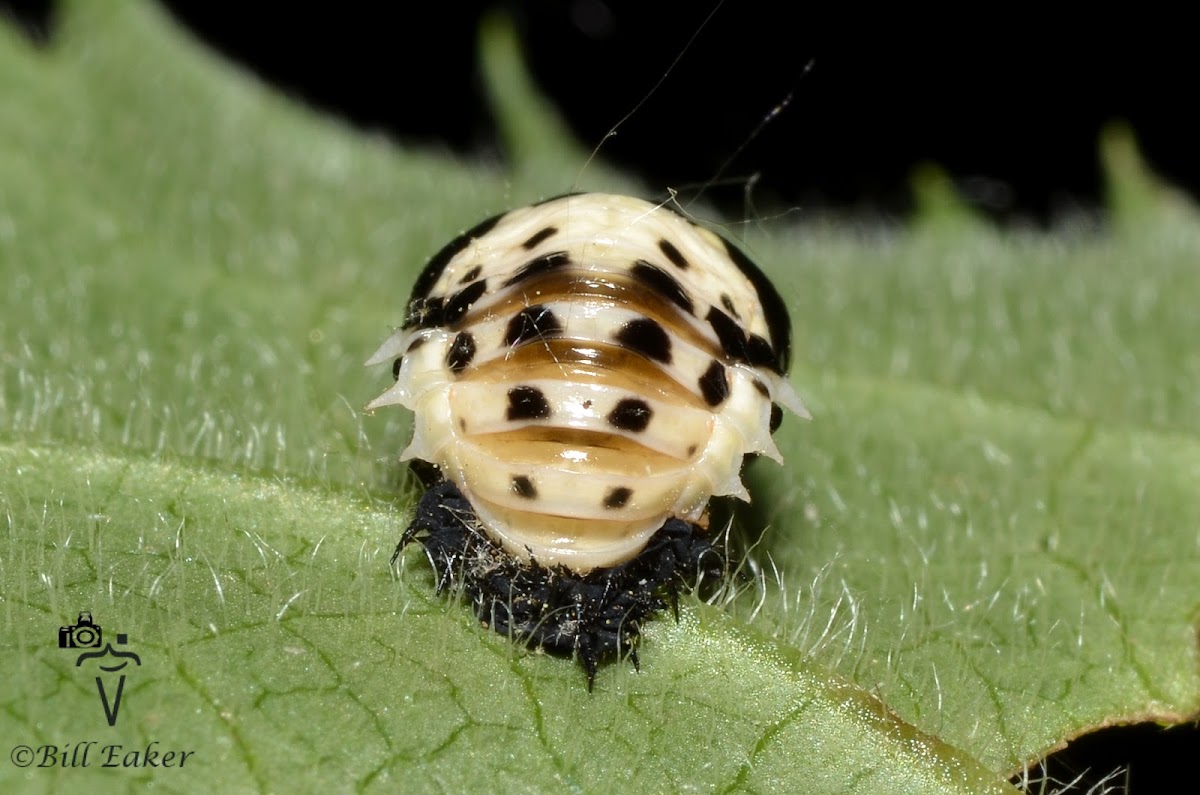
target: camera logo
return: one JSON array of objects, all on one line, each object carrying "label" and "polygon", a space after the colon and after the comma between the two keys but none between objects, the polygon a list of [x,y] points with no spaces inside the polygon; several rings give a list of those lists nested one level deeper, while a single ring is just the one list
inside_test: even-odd
[{"label": "camera logo", "polygon": [[[75,667],[82,667],[86,663],[94,663],[98,669],[95,681],[108,725],[114,726],[117,720],[127,675],[125,671],[131,664],[141,667],[141,659],[135,652],[114,648],[113,642],[105,642],[102,629],[94,620],[90,611],[80,611],[75,624],[60,627],[58,631],[58,645],[60,649],[81,649],[75,663]],[[125,646],[128,642],[128,634],[116,633],[115,646]]]},{"label": "camera logo", "polygon": [[[77,622],[73,625],[64,626],[59,628],[58,644],[59,648],[100,648],[102,643],[102,628],[94,622],[91,613],[87,611],[83,611],[78,614]],[[122,643],[119,638],[118,643]]]}]

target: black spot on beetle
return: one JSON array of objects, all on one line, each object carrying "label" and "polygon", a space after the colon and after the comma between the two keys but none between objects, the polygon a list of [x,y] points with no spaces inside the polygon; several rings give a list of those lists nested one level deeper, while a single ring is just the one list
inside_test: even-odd
[{"label": "black spot on beetle", "polygon": [[767,385],[760,379],[754,378],[752,382],[755,389],[764,397],[770,399],[770,394]]},{"label": "black spot on beetle", "polygon": [[515,494],[523,498],[530,499],[536,499],[537,495],[536,488],[529,477],[522,475],[517,475],[512,477],[512,489]]},{"label": "black spot on beetle", "polygon": [[392,368],[392,373],[394,381],[398,381],[403,361],[403,357],[398,357],[393,361]]},{"label": "black spot on beetle", "polygon": [[718,406],[728,397],[729,389],[725,367],[714,359],[699,380],[699,385],[702,395],[709,406],[714,407]]},{"label": "black spot on beetle", "polygon": [[452,342],[446,356],[446,364],[453,373],[457,374],[462,372],[472,361],[476,353],[476,345],[473,335],[467,332],[459,332]]},{"label": "black spot on beetle", "polygon": [[426,298],[449,262],[458,254],[469,246],[474,240],[487,234],[507,213],[503,213],[482,221],[474,227],[455,238],[429,260],[415,282],[411,297],[413,303]]},{"label": "black spot on beetle", "polygon": [[735,307],[731,298],[727,293],[722,293],[720,298],[721,303],[725,310],[735,318],[741,320],[740,315]]},{"label": "black spot on beetle", "polygon": [[606,495],[603,502],[603,506],[608,509],[618,509],[625,506],[633,493],[631,489],[626,487],[615,487]]},{"label": "black spot on beetle", "polygon": [[686,269],[691,265],[688,261],[676,247],[666,239],[660,239],[658,243],[659,248],[672,264],[682,270]]},{"label": "black spot on beetle", "polygon": [[783,417],[783,411],[779,405],[773,404],[771,410],[769,428],[771,433],[773,433],[780,427]]},{"label": "black spot on beetle", "polygon": [[558,232],[556,227],[551,226],[543,229],[533,235],[522,244],[523,248],[527,250],[532,249]]},{"label": "black spot on beetle", "polygon": [[716,335],[724,353],[731,359],[738,361],[748,361],[748,355],[746,349],[746,339],[745,334],[741,328],[731,317],[715,307],[711,307],[707,313],[706,320],[712,328]]},{"label": "black spot on beetle", "polygon": [[559,251],[546,254],[530,261],[524,265],[512,276],[502,283],[504,287],[512,286],[530,278],[570,264],[571,262],[569,255],[564,251]]},{"label": "black spot on beetle", "polygon": [[643,400],[634,398],[626,398],[619,401],[612,411],[606,417],[607,422],[615,428],[631,432],[641,432],[645,430],[651,420],[653,412],[649,405]]},{"label": "black spot on beetle", "polygon": [[443,324],[445,299],[441,296],[426,298],[414,298],[409,304],[406,317],[402,327],[406,329],[415,326],[419,328],[434,328]]},{"label": "black spot on beetle", "polygon": [[487,290],[486,280],[480,280],[463,289],[450,298],[446,304],[443,315],[443,324],[452,324],[458,321],[468,312],[471,307]]},{"label": "black spot on beetle", "polygon": [[466,284],[472,281],[479,276],[482,271],[482,265],[476,265],[468,270],[459,281],[459,284]]},{"label": "black spot on beetle", "polygon": [[689,314],[694,314],[694,307],[693,302],[679,282],[667,272],[643,260],[636,260],[629,272],[635,279],[659,295],[669,300]]},{"label": "black spot on beetle", "polygon": [[672,358],[670,338],[660,324],[652,319],[644,317],[627,322],[619,329],[614,338],[616,342],[653,360],[669,364]]},{"label": "black spot on beetle", "polygon": [[505,339],[508,346],[512,347],[531,339],[553,337],[562,333],[563,327],[554,313],[543,305],[537,304],[523,309],[512,317],[507,327]]},{"label": "black spot on beetle", "polygon": [[421,336],[417,337],[411,342],[406,350],[406,355],[415,351],[422,347],[427,341],[427,337]]},{"label": "black spot on beetle", "polygon": [[507,394],[508,405],[505,417],[509,420],[544,419],[551,415],[551,409],[549,403],[541,390],[535,387],[527,386],[518,386],[510,389]]},{"label": "black spot on beetle", "polygon": [[747,353],[750,364],[774,369],[776,361],[776,357],[769,342],[762,336],[752,333],[747,340]]},{"label": "black spot on beetle", "polygon": [[735,265],[748,279],[755,289],[766,321],[771,340],[771,348],[775,357],[770,368],[779,373],[786,373],[790,352],[790,343],[791,326],[785,303],[766,275],[735,245],[721,237],[727,253]]}]

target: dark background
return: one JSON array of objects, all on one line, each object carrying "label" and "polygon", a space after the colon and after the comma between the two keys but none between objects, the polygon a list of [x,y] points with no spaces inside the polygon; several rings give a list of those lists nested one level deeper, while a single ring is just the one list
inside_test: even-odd
[{"label": "dark background", "polygon": [[[1195,195],[1200,187],[1200,124],[1194,111],[1200,74],[1193,27],[1182,19],[1131,7],[1110,16],[1053,14],[1047,6],[985,5],[962,11],[844,9],[753,0],[730,0],[719,7],[670,76],[603,151],[657,188],[705,184],[775,106],[791,94],[790,105],[752,140],[724,173],[731,183],[705,194],[734,214],[742,213],[745,178],[757,174],[753,197],[759,211],[779,205],[902,214],[911,208],[908,178],[915,164],[935,161],[947,170],[970,201],[1000,220],[1047,222],[1103,206],[1103,184],[1096,147],[1102,124],[1117,119],[1129,121],[1154,169]],[[409,143],[436,143],[466,153],[500,154],[477,74],[476,33],[479,18],[489,10],[505,9],[519,22],[532,70],[582,140],[591,146],[651,89],[713,10],[716,0],[499,0],[412,4],[345,2],[229,5],[205,0],[160,0],[179,20],[214,47],[300,99]],[[53,36],[53,3],[48,0],[0,0],[0,7],[17,8],[38,36]]]},{"label": "dark background", "polygon": [[[1101,214],[1104,187],[1097,157],[1099,130],[1112,119],[1129,122],[1153,168],[1195,197],[1200,191],[1200,123],[1196,115],[1200,64],[1193,26],[1148,7],[1124,8],[1121,14],[1055,17],[1049,6],[979,5],[967,12],[845,10],[753,0],[728,0],[703,27],[715,1],[541,0],[407,4],[361,3],[222,4],[204,0],[158,0],[209,45],[301,100],[409,144],[426,144],[489,157],[502,156],[477,73],[477,21],[489,10],[504,8],[518,21],[531,70],[583,142],[592,145],[647,94],[698,31],[677,67],[603,151],[656,187],[700,185],[717,175],[772,109],[790,95],[790,104],[747,145],[723,174],[730,182],[705,194],[735,216],[743,212],[745,178],[757,174],[753,197],[759,212],[791,206],[902,217],[911,207],[908,177],[918,163],[935,162],[947,170],[970,201],[1002,222],[1047,224],[1080,213]],[[1148,724],[1094,732],[1051,758],[1051,775],[1064,782],[1085,770],[1097,771],[1074,789],[1081,792],[1119,765],[1129,766],[1130,793],[1171,791],[1175,773],[1200,749],[1200,732],[1188,728],[1165,731]],[[50,0],[0,0],[0,15],[13,15],[38,43],[53,41],[55,6]]]}]

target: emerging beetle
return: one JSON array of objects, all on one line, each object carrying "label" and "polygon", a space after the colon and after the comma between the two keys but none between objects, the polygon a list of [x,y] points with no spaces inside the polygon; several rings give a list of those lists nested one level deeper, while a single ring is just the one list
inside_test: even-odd
[{"label": "emerging beetle", "polygon": [[662,207],[622,195],[566,195],[488,219],[449,243],[425,266],[414,287],[404,324],[366,363],[394,362],[395,384],[366,408],[400,404],[414,412],[414,437],[400,459],[424,463],[428,488],[396,551],[417,539],[437,572],[439,590],[462,586],[484,623],[538,647],[579,656],[591,686],[599,660],[628,653],[635,664],[640,622],[702,576],[720,577],[725,563],[707,536],[709,497],[727,495],[749,500],[739,475],[745,456],[757,454],[782,462],[771,436],[785,407],[807,419],[807,411],[785,378],[791,338],[786,306],[764,275],[734,244]]}]

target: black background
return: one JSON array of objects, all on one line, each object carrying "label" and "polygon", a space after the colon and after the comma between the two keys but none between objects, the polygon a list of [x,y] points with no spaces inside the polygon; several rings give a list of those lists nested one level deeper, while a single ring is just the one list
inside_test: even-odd
[{"label": "black background", "polygon": [[[593,144],[646,95],[697,32],[695,40],[663,84],[605,146],[605,156],[642,175],[649,186],[678,187],[710,181],[774,107],[790,95],[789,105],[748,144],[724,173],[732,182],[706,193],[735,215],[743,211],[745,178],[755,174],[754,202],[760,211],[778,205],[902,216],[911,208],[908,178],[917,163],[936,162],[948,171],[970,201],[1000,221],[1044,224],[1080,212],[1091,214],[1103,209],[1103,178],[1096,155],[1100,130],[1110,120],[1128,121],[1154,169],[1195,196],[1200,188],[1197,49],[1194,26],[1146,5],[1103,16],[1096,5],[1073,14],[1044,6],[976,5],[965,11],[879,10],[728,0],[701,29],[714,4],[695,0],[543,0],[409,4],[355,3],[222,4],[203,0],[160,0],[178,20],[215,48],[294,96],[369,129],[385,132],[408,144],[431,144],[469,154],[502,155],[477,76],[477,25],[484,12],[502,7],[517,21],[532,71],[584,143]],[[1088,767],[1101,774],[1127,764],[1132,793],[1171,791],[1172,776],[1200,747],[1195,729],[1162,730],[1148,726],[1095,732],[1053,758],[1055,779],[1069,780]],[[53,40],[55,7],[49,0],[0,0],[0,12],[15,16],[37,42]]]},{"label": "black background", "polygon": [[[746,177],[757,175],[753,197],[759,209],[780,204],[810,210],[830,208],[901,214],[910,209],[909,176],[917,163],[934,162],[947,169],[970,201],[1000,220],[1045,222],[1103,206],[1103,180],[1096,155],[1101,126],[1115,119],[1130,122],[1153,168],[1194,195],[1200,187],[1200,122],[1195,114],[1198,68],[1193,25],[1144,7],[1085,16],[1034,5],[981,5],[967,11],[891,10],[727,0],[700,29],[715,4],[707,0],[540,0],[411,4],[345,2],[262,4],[161,0],[183,23],[218,49],[301,99],[408,143],[438,143],[465,153],[500,153],[477,73],[476,30],[482,14],[501,7],[517,20],[535,77],[589,146],[644,97],[698,31],[695,40],[664,84],[605,146],[605,155],[640,173],[654,189],[705,184],[750,135],[770,110],[790,95],[790,105],[749,143],[724,174],[732,183],[706,194],[740,214]],[[45,0],[0,0],[0,6],[18,7],[43,35],[53,34],[53,4]]]}]

